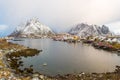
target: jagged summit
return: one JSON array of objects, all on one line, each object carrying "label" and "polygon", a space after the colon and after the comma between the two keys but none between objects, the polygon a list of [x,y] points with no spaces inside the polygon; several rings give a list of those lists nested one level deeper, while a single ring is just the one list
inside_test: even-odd
[{"label": "jagged summit", "polygon": [[86,37],[87,36],[104,36],[112,34],[111,33],[108,27],[104,25],[100,26],[96,25],[91,25],[84,23],[80,23],[82,24],[78,24],[74,27],[70,29],[69,33],[75,35]]},{"label": "jagged summit", "polygon": [[16,29],[10,36],[17,37],[32,37],[36,36],[37,37],[46,36],[54,34],[52,30],[47,26],[39,22],[38,18],[34,18],[32,19],[31,19],[28,21],[24,23],[19,25]]}]

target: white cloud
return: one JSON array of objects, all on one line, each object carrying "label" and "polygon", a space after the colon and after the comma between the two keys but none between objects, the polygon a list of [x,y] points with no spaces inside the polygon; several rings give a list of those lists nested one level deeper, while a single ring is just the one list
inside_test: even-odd
[{"label": "white cloud", "polygon": [[8,26],[6,25],[0,25],[0,37],[2,37],[8,35],[10,32],[10,30]]},{"label": "white cloud", "polygon": [[114,32],[115,33],[120,33],[120,21],[116,21],[118,22],[113,22],[105,25],[109,26],[110,30]]},{"label": "white cloud", "polygon": [[42,23],[43,23],[49,26],[54,29],[57,29],[57,31],[60,31],[65,29],[74,24],[82,22],[86,22],[90,24],[104,24],[119,20],[120,18],[120,0],[0,0],[1,5],[2,9],[0,9],[0,12],[4,11],[5,14],[3,15],[4,17],[5,22],[8,24],[16,26],[20,23],[32,17],[38,17]]},{"label": "white cloud", "polygon": [[8,26],[6,25],[0,25],[0,31],[4,31],[4,30],[8,29]]}]

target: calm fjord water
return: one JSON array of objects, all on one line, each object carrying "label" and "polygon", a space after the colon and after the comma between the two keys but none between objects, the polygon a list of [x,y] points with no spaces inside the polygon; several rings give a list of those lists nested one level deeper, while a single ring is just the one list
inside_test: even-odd
[{"label": "calm fjord water", "polygon": [[[14,41],[12,42],[16,43],[34,48],[41,50],[42,48],[43,52],[40,52],[40,54],[36,56],[32,57],[22,58],[23,63],[24,61],[24,66],[22,67],[27,67],[31,65],[33,65],[33,67],[35,71],[39,71],[40,73],[49,75],[64,74],[70,73],[89,72],[95,72],[99,73],[103,72],[114,71],[116,65],[120,65],[120,56],[118,56],[115,54],[101,50],[96,49],[91,46],[86,45],[81,43],[74,44],[70,44],[63,42],[58,41],[54,41],[50,39],[24,39],[24,41]],[[47,63],[47,66],[43,66],[44,63]]]}]

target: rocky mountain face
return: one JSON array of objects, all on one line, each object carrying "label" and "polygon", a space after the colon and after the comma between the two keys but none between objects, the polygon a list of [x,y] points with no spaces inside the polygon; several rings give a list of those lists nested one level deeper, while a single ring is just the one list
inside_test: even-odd
[{"label": "rocky mountain face", "polygon": [[84,23],[80,23],[82,24],[79,24],[69,30],[71,31],[67,32],[74,35],[83,36],[81,37],[94,36],[104,36],[111,35],[111,33],[108,27],[104,25],[100,26],[94,25],[89,25]]},{"label": "rocky mountain face", "polygon": [[36,37],[49,36],[53,35],[54,33],[49,27],[45,25],[40,23],[38,19],[34,18],[35,19],[32,19],[23,24],[20,24],[13,33],[8,36],[17,37]]}]

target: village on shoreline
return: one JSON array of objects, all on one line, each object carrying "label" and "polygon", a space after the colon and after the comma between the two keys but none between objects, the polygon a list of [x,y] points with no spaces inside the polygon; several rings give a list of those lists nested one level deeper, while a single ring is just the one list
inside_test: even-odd
[{"label": "village on shoreline", "polygon": [[[94,80],[107,80],[105,79],[114,80],[119,80],[120,78],[120,66],[117,66],[117,64],[114,72],[98,73],[86,73],[82,72],[78,74],[78,73],[73,74],[59,75],[59,74],[55,76],[49,76],[41,74],[38,72],[34,72],[31,66],[25,70],[20,70],[19,67],[20,66],[22,65],[22,61],[21,63],[20,58],[21,56],[25,56],[24,57],[37,55],[41,50],[32,49],[24,46],[12,43],[7,41],[7,40],[12,39],[14,38],[7,37],[5,38],[0,39],[1,46],[0,47],[0,79],[3,80]],[[84,38],[73,35],[65,34],[58,34],[51,37],[51,38],[56,41],[62,41],[70,43],[77,43],[81,42],[86,44],[90,44],[91,45],[97,49],[101,49],[112,52],[116,52],[118,55],[120,51],[120,42],[119,37],[102,37],[104,36],[98,37],[97,36],[95,37],[91,36]],[[25,54],[22,54],[23,53]]]},{"label": "village on shoreline", "polygon": [[54,35],[53,40],[58,41],[62,41],[70,43],[77,43],[82,42],[83,43],[90,44],[97,49],[101,49],[112,52],[115,52],[119,54],[120,50],[120,36],[94,36],[80,37],[75,35],[65,34],[59,34],[55,36]]}]

